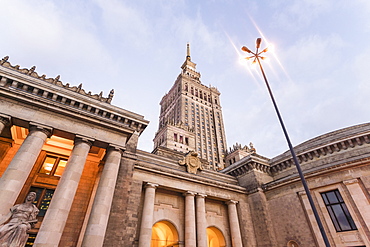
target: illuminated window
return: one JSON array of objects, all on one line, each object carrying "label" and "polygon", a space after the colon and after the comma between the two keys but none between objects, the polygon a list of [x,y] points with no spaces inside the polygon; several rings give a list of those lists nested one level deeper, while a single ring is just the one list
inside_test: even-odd
[{"label": "illuminated window", "polygon": [[330,216],[331,219],[334,225],[337,232],[348,231],[353,230],[357,230],[357,229],[353,220],[338,190],[335,190],[327,192],[321,193],[321,195],[323,199]]},{"label": "illuminated window", "polygon": [[57,176],[60,177],[63,173],[64,170],[67,163],[67,159],[65,158],[55,156],[51,156],[47,155],[39,172],[39,173],[53,176]]}]

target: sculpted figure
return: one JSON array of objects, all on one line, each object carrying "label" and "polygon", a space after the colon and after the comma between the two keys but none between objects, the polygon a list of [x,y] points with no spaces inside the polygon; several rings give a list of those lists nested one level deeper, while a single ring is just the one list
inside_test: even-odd
[{"label": "sculpted figure", "polygon": [[37,221],[36,217],[39,211],[36,206],[32,204],[36,197],[36,192],[30,192],[27,197],[24,203],[15,205],[11,208],[9,213],[4,218],[0,224],[0,247],[22,247],[26,244],[28,237],[27,231],[31,229]]}]

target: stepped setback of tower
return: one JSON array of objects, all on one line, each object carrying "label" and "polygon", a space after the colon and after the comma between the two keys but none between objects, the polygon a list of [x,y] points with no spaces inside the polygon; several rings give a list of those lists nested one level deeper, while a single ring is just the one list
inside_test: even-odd
[{"label": "stepped setback of tower", "polygon": [[159,121],[159,127],[154,139],[154,148],[163,147],[185,153],[192,151],[197,152],[200,158],[208,161],[211,169],[219,170],[224,168],[224,156],[227,149],[226,144],[226,139],[222,114],[222,108],[220,102],[220,92],[214,87],[208,87],[202,84],[200,80],[201,75],[196,70],[196,64],[191,61],[190,50],[189,44],[187,44],[187,54],[186,59],[181,68],[182,70],[169,92],[165,94],[160,102],[161,107]]}]

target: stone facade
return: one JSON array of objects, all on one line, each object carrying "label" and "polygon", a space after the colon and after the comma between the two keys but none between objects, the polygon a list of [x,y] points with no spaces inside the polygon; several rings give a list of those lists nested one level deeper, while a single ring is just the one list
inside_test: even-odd
[{"label": "stone facade", "polygon": [[[49,79],[36,73],[35,68],[25,69],[10,64],[7,57],[0,61],[0,212],[4,216],[14,204],[23,202],[28,192],[33,191],[38,195],[35,204],[40,210],[35,228],[31,229],[27,246],[130,246],[136,247],[179,246],[193,247],[246,246],[266,247],[275,246],[325,246],[307,199],[289,151],[271,159],[259,155],[253,145],[245,146],[236,144],[227,152],[222,117],[213,127],[221,126],[220,135],[209,136],[218,140],[215,147],[217,155],[210,156],[197,148],[209,145],[205,119],[205,132],[196,125],[191,125],[191,103],[194,103],[194,112],[196,117],[196,103],[201,117],[201,107],[212,110],[213,121],[217,121],[217,111],[221,115],[219,92],[200,83],[198,74],[188,52],[188,56],[183,66],[183,70],[170,92],[161,100],[160,128],[154,139],[156,149],[151,153],[136,149],[138,139],[148,124],[144,117],[110,104],[112,93],[107,97],[87,93],[80,86],[74,87],[60,82],[59,78]],[[370,124],[366,123],[332,132],[312,139],[295,147],[300,162],[331,246],[370,246]],[[206,144],[198,136],[206,136]],[[344,210],[332,213],[339,208]]]}]

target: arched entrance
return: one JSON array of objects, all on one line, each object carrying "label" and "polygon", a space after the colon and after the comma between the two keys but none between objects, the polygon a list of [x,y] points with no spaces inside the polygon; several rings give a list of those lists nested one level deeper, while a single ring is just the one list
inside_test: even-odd
[{"label": "arched entrance", "polygon": [[176,229],[173,224],[167,221],[161,221],[154,224],[154,225],[152,229],[152,234],[151,247],[172,247],[179,246],[178,234]]},{"label": "arched entrance", "polygon": [[205,230],[207,230],[207,243],[208,247],[222,247],[226,246],[225,240],[223,235],[221,231],[215,227],[209,227]]}]

